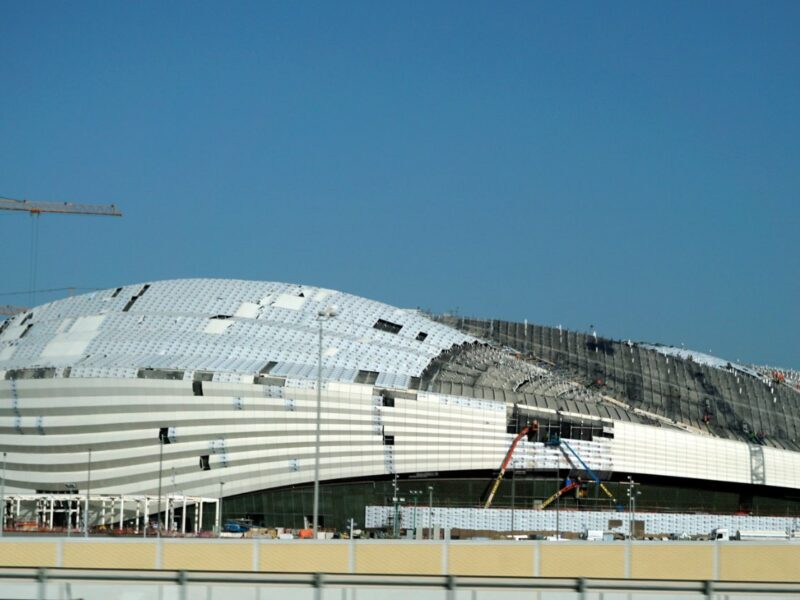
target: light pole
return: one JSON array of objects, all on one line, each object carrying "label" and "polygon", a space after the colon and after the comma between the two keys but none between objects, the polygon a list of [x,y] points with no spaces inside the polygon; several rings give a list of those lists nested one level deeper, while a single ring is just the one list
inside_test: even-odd
[{"label": "light pole", "polygon": [[222,513],[223,503],[223,496],[224,480],[219,482],[220,487],[219,496],[219,513],[218,534],[221,539],[221,535],[223,528],[223,517]]},{"label": "light pole", "polygon": [[433,530],[432,526],[433,512],[433,493],[434,489],[433,485],[428,485],[427,489],[429,493],[429,539],[433,539]]},{"label": "light pole", "polygon": [[398,476],[399,475],[395,474],[393,480],[393,498],[392,498],[394,510],[393,527],[393,538],[396,538],[398,534],[398,505],[399,501],[398,492]]},{"label": "light pole", "polygon": [[164,437],[160,431],[159,434],[159,447],[160,445],[159,457],[158,492],[158,499],[157,522],[158,523],[157,536],[161,537],[162,522],[161,518],[162,498],[162,475],[163,459]]},{"label": "light pole", "polygon": [[331,306],[318,311],[317,320],[319,325],[318,348],[318,366],[317,379],[315,445],[314,487],[313,502],[313,538],[317,540],[319,511],[319,482],[320,458],[321,404],[322,370],[323,348],[323,321],[334,318],[337,314],[337,310],[335,306]]},{"label": "light pole", "polygon": [[89,507],[91,487],[91,457],[92,451],[90,447],[88,450],[87,465],[87,489],[84,514],[84,537],[88,538],[89,534]]},{"label": "light pole", "polygon": [[628,482],[627,485],[628,487],[627,494],[629,502],[629,539],[633,539],[634,532],[633,529],[633,487],[634,483],[630,475],[626,477]]},{"label": "light pole", "polygon": [[416,537],[416,521],[418,501],[420,496],[424,493],[422,490],[412,490],[408,492],[414,498],[414,509],[412,517],[412,532],[413,530]]},{"label": "light pole", "polygon": [[64,485],[67,489],[69,494],[68,507],[67,532],[67,536],[71,538],[72,520],[72,512],[73,499],[72,494],[76,492],[78,486],[74,483],[68,483]]},{"label": "light pole", "polygon": [[[556,539],[560,541],[560,499],[561,495],[559,494],[556,500]],[[561,486],[560,473],[560,469],[557,469],[556,474],[556,492],[560,491]]]},{"label": "light pole", "polygon": [[[175,514],[176,506],[177,502],[176,499],[177,495],[176,472],[176,468],[173,466],[171,469],[172,495],[172,503],[171,518],[168,523],[168,530],[171,531],[176,528],[177,518]],[[169,504],[169,495],[167,499],[168,501],[167,507],[168,515],[170,511]]]},{"label": "light pole", "polygon": [[635,482],[630,475],[626,477],[628,481],[627,485],[628,487],[627,494],[629,501],[629,513],[630,517],[629,536],[631,540],[635,539],[634,529],[635,513],[636,496],[641,495],[641,492],[635,490],[635,486],[640,485]]},{"label": "light pole", "polygon": [[2,509],[0,515],[0,537],[2,537],[5,526],[5,515],[6,511],[5,494],[6,466],[6,461],[7,453],[3,451],[3,460],[2,481],[0,484],[0,508]]},{"label": "light pole", "polygon": [[512,466],[511,473],[511,527],[512,535],[515,530],[515,487],[516,475],[516,471]]}]

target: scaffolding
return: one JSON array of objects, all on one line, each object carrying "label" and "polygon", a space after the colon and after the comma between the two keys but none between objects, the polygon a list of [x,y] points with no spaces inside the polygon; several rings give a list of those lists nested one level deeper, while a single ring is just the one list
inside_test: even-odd
[{"label": "scaffolding", "polygon": [[[220,499],[173,494],[162,497],[150,495],[101,494],[91,495],[72,493],[38,493],[34,494],[8,494],[3,499],[6,530],[49,532],[79,532],[85,527],[85,516],[88,510],[89,529],[93,531],[113,531],[122,533],[147,534],[147,530],[158,531],[158,522],[165,521],[164,534],[177,535],[187,535],[188,509],[193,508],[188,535],[198,535],[202,532],[203,517],[205,505],[214,504],[214,530],[220,531]],[[158,519],[158,514],[163,511],[166,519]],[[154,515],[156,520],[148,521]]]}]

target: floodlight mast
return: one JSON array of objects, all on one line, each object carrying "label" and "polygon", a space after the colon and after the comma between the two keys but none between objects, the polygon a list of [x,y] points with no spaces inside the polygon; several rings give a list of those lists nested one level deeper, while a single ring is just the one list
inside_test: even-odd
[{"label": "floodlight mast", "polygon": [[334,318],[338,315],[338,310],[336,306],[330,306],[318,311],[317,318],[319,327],[318,332],[318,363],[316,405],[315,432],[315,450],[314,473],[313,504],[312,527],[313,538],[316,540],[318,536],[319,502],[320,468],[320,442],[321,420],[321,398],[322,376],[323,344],[323,322]]}]

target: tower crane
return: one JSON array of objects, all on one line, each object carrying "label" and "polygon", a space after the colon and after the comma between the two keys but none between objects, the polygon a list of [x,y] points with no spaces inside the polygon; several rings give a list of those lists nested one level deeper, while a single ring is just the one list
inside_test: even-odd
[{"label": "tower crane", "polygon": [[5,305],[0,305],[0,317],[11,317],[26,311],[26,308],[17,306]]},{"label": "tower crane", "polygon": [[108,205],[102,205],[80,204],[68,202],[53,202],[41,201],[19,200],[0,197],[0,209],[5,210],[28,212],[33,215],[38,215],[44,213],[71,214],[79,214],[109,216],[114,216],[121,217],[122,213],[117,208],[114,204]]},{"label": "tower crane", "polygon": [[35,299],[38,246],[38,217],[45,213],[81,215],[114,216],[121,217],[121,213],[114,204],[106,205],[81,204],[69,202],[36,201],[15,199],[0,197],[0,210],[27,212],[33,217],[32,226],[31,253],[30,275],[31,305]]}]

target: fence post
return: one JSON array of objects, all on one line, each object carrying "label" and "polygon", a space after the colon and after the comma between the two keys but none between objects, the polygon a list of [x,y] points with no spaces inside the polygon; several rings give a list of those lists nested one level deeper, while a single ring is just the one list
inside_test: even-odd
[{"label": "fence post", "polygon": [[452,575],[447,575],[447,580],[446,584],[447,588],[447,596],[448,600],[455,600],[457,593],[457,581],[456,576]]},{"label": "fence post", "polygon": [[314,573],[313,578],[313,585],[315,589],[314,596],[316,600],[321,600],[323,595],[324,582],[324,578],[323,573]]},{"label": "fence post", "polygon": [[711,580],[706,580],[703,587],[704,587],[703,591],[704,595],[708,598],[713,598],[714,594],[714,582]]},{"label": "fence post", "polygon": [[587,596],[587,584],[585,578],[580,578],[577,580],[576,591],[578,592],[580,600],[586,600]]},{"label": "fence post", "polygon": [[177,584],[179,587],[178,592],[180,600],[186,600],[187,596],[187,574],[185,570],[180,570],[177,575]]},{"label": "fence post", "polygon": [[45,600],[46,596],[47,574],[47,568],[40,568],[37,570],[38,590],[38,600]]}]

